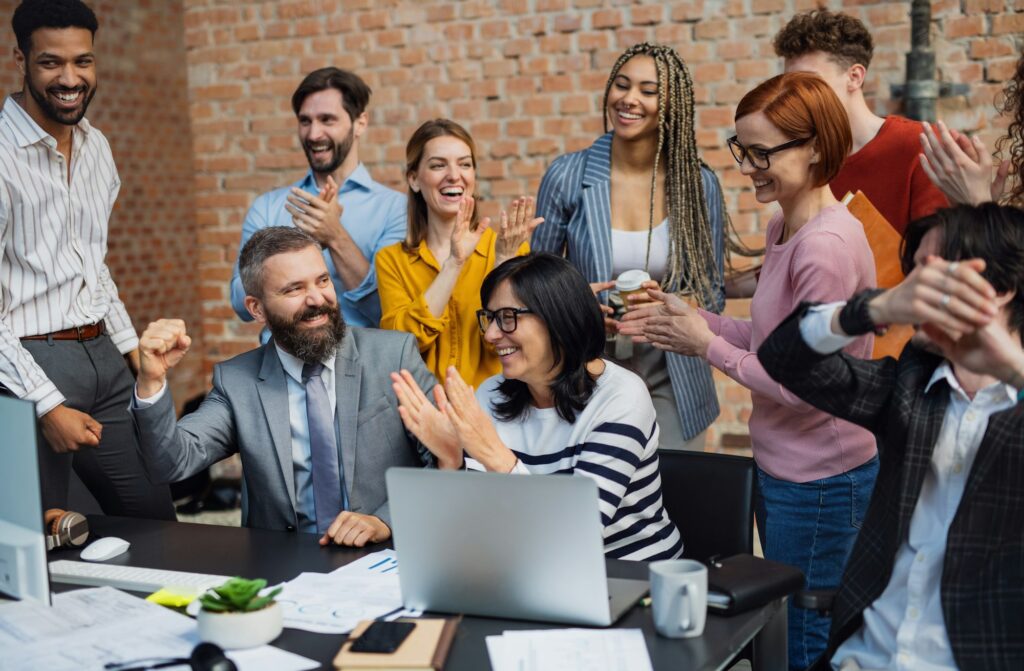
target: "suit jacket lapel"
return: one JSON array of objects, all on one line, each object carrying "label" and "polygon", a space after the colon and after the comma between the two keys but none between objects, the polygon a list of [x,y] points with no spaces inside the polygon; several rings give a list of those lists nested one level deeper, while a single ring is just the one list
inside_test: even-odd
[{"label": "suit jacket lapel", "polygon": [[611,245],[610,184],[610,168],[611,134],[606,134],[598,139],[587,151],[582,186],[582,197],[584,213],[582,224],[586,227],[581,233],[589,239],[591,244],[588,266],[590,281],[606,281],[612,278]]},{"label": "suit jacket lapel", "polygon": [[358,360],[358,354],[353,336],[347,331],[336,356],[335,373],[336,399],[336,414],[341,462],[344,470],[345,483],[349,498],[350,507],[354,509],[359,504],[354,499],[355,468],[356,462],[358,412],[362,370]]},{"label": "suit jacket lapel", "polygon": [[280,467],[286,490],[294,512],[296,505],[289,410],[289,404],[285,374],[273,342],[271,340],[264,348],[264,355],[257,383],[257,390]]},{"label": "suit jacket lapel", "polygon": [[949,385],[943,380],[933,385],[920,404],[911,404],[907,411],[912,413],[908,430],[904,477],[900,506],[899,525],[897,537],[899,543],[905,538],[926,476],[930,468],[934,450],[944,419],[949,402]]}]

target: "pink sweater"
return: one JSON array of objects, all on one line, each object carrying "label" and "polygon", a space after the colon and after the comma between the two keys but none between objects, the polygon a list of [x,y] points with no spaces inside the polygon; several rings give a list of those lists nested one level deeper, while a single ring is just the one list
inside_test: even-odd
[{"label": "pink sweater", "polygon": [[[845,300],[862,289],[875,286],[874,261],[861,225],[842,204],[827,208],[801,228],[787,243],[777,244],[784,227],[781,211],[770,220],[766,235],[767,249],[758,285],[751,304],[751,321],[739,320],[700,311],[715,335],[707,352],[709,363],[752,391],[752,412],[749,424],[754,456],[760,468],[776,478],[793,482],[806,482],[837,475],[862,465],[876,454],[875,440],[870,432],[811,407],[768,377],[755,354],[768,335],[803,301],[826,302]],[[859,358],[870,358],[874,337],[869,335],[856,340],[844,350]]]}]

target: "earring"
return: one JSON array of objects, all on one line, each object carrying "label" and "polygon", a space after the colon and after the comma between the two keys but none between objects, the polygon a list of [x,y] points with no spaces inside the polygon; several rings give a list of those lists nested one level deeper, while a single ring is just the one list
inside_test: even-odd
[{"label": "earring", "polygon": [[413,192],[414,193],[418,193],[420,192],[420,188],[416,186],[410,186],[410,187]]}]

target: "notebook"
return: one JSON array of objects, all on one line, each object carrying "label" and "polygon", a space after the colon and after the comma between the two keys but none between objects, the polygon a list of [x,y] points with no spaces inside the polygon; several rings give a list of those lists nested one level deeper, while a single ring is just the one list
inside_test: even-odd
[{"label": "notebook", "polygon": [[357,671],[363,669],[398,671],[421,671],[442,669],[461,617],[453,618],[429,618],[399,621],[414,622],[416,626],[395,652],[389,654],[373,653],[354,653],[349,650],[353,643],[373,621],[366,620],[359,623],[342,646],[333,661],[334,667],[340,671]]}]

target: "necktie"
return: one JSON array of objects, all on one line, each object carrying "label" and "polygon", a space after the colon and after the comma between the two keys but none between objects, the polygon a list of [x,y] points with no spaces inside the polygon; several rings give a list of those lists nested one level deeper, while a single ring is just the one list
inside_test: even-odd
[{"label": "necktie", "polygon": [[323,363],[306,363],[303,368],[302,375],[306,393],[306,405],[312,465],[311,472],[313,484],[316,519],[318,533],[324,533],[343,508],[343,496],[333,415],[325,385],[321,376]]}]

